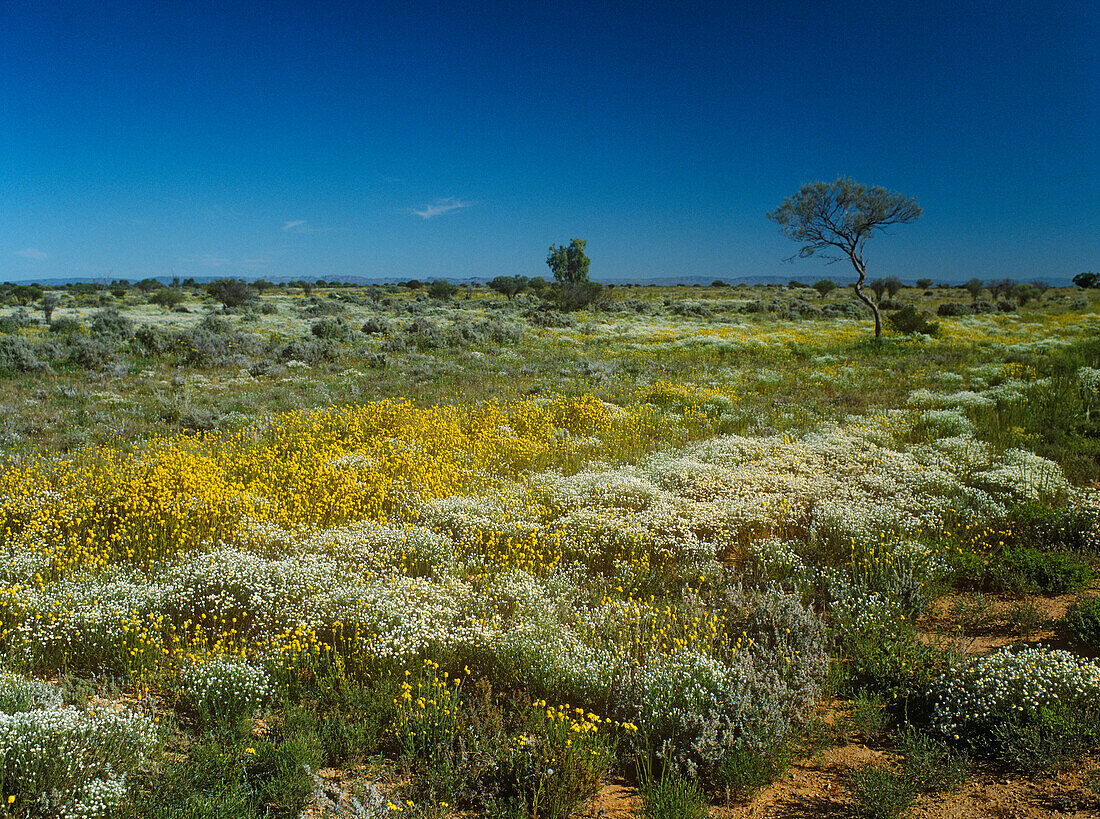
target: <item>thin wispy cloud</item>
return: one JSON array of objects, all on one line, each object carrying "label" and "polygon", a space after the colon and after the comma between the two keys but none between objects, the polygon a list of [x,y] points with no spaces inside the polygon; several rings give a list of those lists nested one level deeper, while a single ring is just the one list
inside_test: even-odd
[{"label": "thin wispy cloud", "polygon": [[466,208],[474,203],[461,200],[454,197],[447,197],[449,198],[438,199],[420,209],[411,209],[410,213],[418,216],[424,219],[430,219],[447,213]]},{"label": "thin wispy cloud", "polygon": [[301,234],[308,233],[317,233],[330,232],[336,230],[335,228],[325,227],[318,227],[310,225],[308,220],[293,220],[284,222],[282,227],[282,231]]},{"label": "thin wispy cloud", "polygon": [[48,258],[48,254],[35,248],[26,248],[15,252],[15,256],[37,261],[43,261]]}]

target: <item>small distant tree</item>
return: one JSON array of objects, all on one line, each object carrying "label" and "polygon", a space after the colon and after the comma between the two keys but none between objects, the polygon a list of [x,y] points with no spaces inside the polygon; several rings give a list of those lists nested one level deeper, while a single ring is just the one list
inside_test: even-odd
[{"label": "small distant tree", "polygon": [[589,281],[589,267],[590,261],[584,251],[587,242],[578,238],[573,238],[569,246],[559,246],[551,245],[547,257],[547,263],[556,281],[565,284],[577,284]]},{"label": "small distant tree", "polygon": [[1013,295],[1017,286],[1016,282],[1010,278],[1006,278],[999,280],[990,282],[988,288],[992,296],[995,301],[1011,298]]},{"label": "small distant tree", "polygon": [[970,294],[974,302],[976,302],[985,288],[985,284],[981,279],[975,278],[970,278],[963,286]]},{"label": "small distant tree", "polygon": [[925,290],[931,288],[933,284],[933,280],[930,278],[922,278],[916,280],[915,285],[919,288]]},{"label": "small distant tree", "polygon": [[892,276],[885,278],[885,287],[887,294],[890,299],[893,299],[904,286],[902,282],[899,278]]},{"label": "small distant tree", "polygon": [[887,285],[885,279],[878,278],[870,282],[868,286],[875,295],[877,303],[881,303],[883,296],[887,289]]},{"label": "small distant tree", "polygon": [[183,294],[181,289],[177,288],[163,288],[153,293],[149,298],[150,303],[159,305],[168,308],[174,307],[183,302]]},{"label": "small distant tree", "polygon": [[827,279],[823,279],[814,283],[812,286],[819,294],[823,298],[827,296],[838,287],[834,281]]},{"label": "small distant tree", "polygon": [[1014,290],[1014,295],[1018,303],[1022,307],[1032,300],[1040,298],[1041,292],[1032,284],[1021,284]]},{"label": "small distant tree", "polygon": [[428,286],[428,293],[433,298],[444,300],[449,300],[458,290],[457,286],[443,279],[436,279]]},{"label": "small distant tree", "polygon": [[824,252],[830,261],[848,259],[858,274],[854,288],[856,297],[870,309],[874,317],[875,339],[880,338],[882,333],[881,315],[876,304],[862,292],[867,273],[863,256],[866,239],[892,225],[908,223],[918,218],[922,211],[915,199],[877,187],[865,187],[848,178],[840,178],[832,183],[817,182],[803,186],[798,193],[784,201],[777,209],[767,214],[769,218],[778,223],[782,234],[802,245],[798,255],[804,257]]},{"label": "small distant tree", "polygon": [[164,287],[163,283],[154,278],[146,278],[137,282],[135,286],[144,293],[148,294],[150,292]]},{"label": "small distant tree", "polygon": [[713,280],[710,286],[715,288],[724,287],[727,285],[723,280]]},{"label": "small distant tree", "polygon": [[1073,276],[1072,283],[1084,289],[1100,287],[1100,274],[1093,272],[1083,272]]},{"label": "small distant tree", "polygon": [[516,275],[514,276],[497,276],[488,282],[488,287],[493,290],[502,294],[511,299],[516,295],[527,290],[530,285],[530,281],[527,276]]},{"label": "small distant tree", "polygon": [[250,300],[253,296],[253,292],[246,283],[235,278],[219,279],[209,283],[206,288],[208,293],[228,308],[240,306]]},{"label": "small distant tree", "polygon": [[538,294],[545,290],[549,286],[549,282],[542,276],[536,276],[531,278],[528,284],[529,289]]},{"label": "small distant tree", "polygon": [[47,326],[51,324],[53,312],[57,305],[59,300],[57,294],[51,291],[45,291],[41,298],[41,306]]},{"label": "small distant tree", "polygon": [[265,290],[269,289],[272,285],[272,283],[262,278],[259,278],[254,281],[252,285],[258,294],[262,295]]}]

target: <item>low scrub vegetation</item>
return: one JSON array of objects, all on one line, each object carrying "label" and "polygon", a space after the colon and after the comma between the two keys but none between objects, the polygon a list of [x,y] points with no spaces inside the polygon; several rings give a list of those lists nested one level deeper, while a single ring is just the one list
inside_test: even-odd
[{"label": "low scrub vegetation", "polygon": [[[589,288],[513,278],[483,288],[214,285],[56,291],[49,327],[23,306],[0,315],[1,503],[4,560],[0,562],[0,802],[2,816],[298,816],[306,808],[335,815],[567,817],[581,813],[612,776],[636,785],[638,815],[700,817],[714,803],[734,805],[783,776],[816,735],[823,701],[840,713],[833,731],[890,752],[884,762],[851,773],[851,809],[863,816],[890,816],[973,775],[972,759],[1032,776],[1100,747],[1097,599],[1092,589],[1100,547],[1097,511],[1100,321],[1091,301],[1079,312],[1056,291],[1017,301],[1018,311],[952,313],[958,293],[882,284],[902,308],[888,313],[884,339],[868,342],[868,320],[843,288]],[[968,653],[962,639],[1003,622],[1012,630],[1006,646]],[[1076,600],[1056,623],[1035,605],[1055,594]],[[1080,655],[1033,642],[1057,628]],[[938,616],[964,634],[930,628]],[[344,771],[338,786],[321,769]]]}]

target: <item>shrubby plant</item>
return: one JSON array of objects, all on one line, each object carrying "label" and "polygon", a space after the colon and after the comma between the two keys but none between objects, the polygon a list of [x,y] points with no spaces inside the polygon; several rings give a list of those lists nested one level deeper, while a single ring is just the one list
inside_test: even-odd
[{"label": "shrubby plant", "polygon": [[269,702],[273,692],[273,684],[266,670],[241,660],[225,657],[216,657],[186,667],[181,672],[178,693],[181,702],[205,724],[232,727],[252,717]]},{"label": "shrubby plant", "polygon": [[13,815],[108,817],[127,802],[129,774],[142,765],[158,747],[159,739],[155,725],[146,717],[126,711],[98,708],[85,711],[56,707],[51,700],[45,707],[0,714],[0,792],[6,800],[5,809]]},{"label": "shrubby plant", "polygon": [[1016,652],[1005,650],[969,660],[945,673],[933,686],[932,725],[942,736],[973,748],[976,752],[991,755],[1026,768],[1042,767],[1044,755],[1052,765],[1100,740],[1100,719],[1096,710],[1100,695],[1100,666],[1065,651],[1031,647]]}]

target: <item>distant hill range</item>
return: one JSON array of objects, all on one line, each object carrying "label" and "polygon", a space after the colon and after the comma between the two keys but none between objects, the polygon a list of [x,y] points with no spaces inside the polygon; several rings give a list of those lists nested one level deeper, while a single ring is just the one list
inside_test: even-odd
[{"label": "distant hill range", "polygon": [[[847,275],[834,277],[819,275],[717,277],[695,275],[627,278],[623,277],[592,277],[599,283],[620,286],[630,285],[673,286],[709,286],[717,281],[729,286],[744,285],[786,285],[793,280],[808,285],[825,278],[831,278],[842,286],[849,286],[855,279]],[[109,285],[110,280],[106,278],[72,277],[68,278],[18,279],[14,283],[25,284],[32,283],[48,287],[62,286],[71,283]],[[396,277],[335,276],[325,281],[362,285],[379,285],[399,283],[408,279]],[[427,284],[438,277],[457,285],[484,284],[492,277],[447,277],[427,276],[419,280]],[[1071,277],[1031,277],[1025,281],[1041,282],[1051,286],[1064,287],[1072,286]],[[262,278],[275,284],[298,281],[304,277],[271,277],[239,275],[234,278],[252,281]],[[201,283],[235,277],[230,275],[185,277]],[[170,277],[160,276],[154,278],[166,284],[170,283]],[[963,282],[947,281],[951,285],[960,286]],[[942,282],[932,276],[937,285]]]}]

